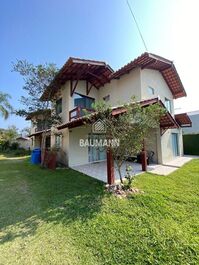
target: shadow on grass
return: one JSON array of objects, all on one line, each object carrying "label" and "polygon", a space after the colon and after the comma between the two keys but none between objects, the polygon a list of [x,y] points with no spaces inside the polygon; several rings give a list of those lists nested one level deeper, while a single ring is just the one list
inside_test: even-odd
[{"label": "shadow on grass", "polygon": [[95,216],[100,211],[103,197],[105,196],[103,183],[73,170],[69,169],[65,169],[53,171],[42,169],[37,166],[32,166],[27,159],[24,159],[22,164],[12,160],[12,164],[3,163],[0,160],[0,166],[2,170],[0,174],[0,229],[4,232],[0,234],[0,243],[11,241],[18,237],[26,237],[35,234],[38,227],[45,223],[56,224],[63,223],[64,225],[68,225],[76,220],[80,222],[85,222]]}]

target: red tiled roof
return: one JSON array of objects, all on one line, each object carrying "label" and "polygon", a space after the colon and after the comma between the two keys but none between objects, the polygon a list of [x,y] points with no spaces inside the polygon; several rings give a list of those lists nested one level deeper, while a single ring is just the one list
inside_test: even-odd
[{"label": "red tiled roof", "polygon": [[47,99],[48,92],[50,89],[52,97],[64,83],[68,80],[86,80],[91,84],[97,88],[98,88],[102,86],[106,83],[110,81],[109,77],[112,72],[113,74],[113,70],[109,65],[102,61],[90,60],[83,59],[70,57],[58,73],[54,79],[48,87],[42,96],[41,99]]},{"label": "red tiled roof", "polygon": [[[28,137],[37,136],[35,135],[40,135],[45,131],[43,130],[41,131],[39,131],[29,135]],[[46,132],[50,132],[51,130],[52,129],[48,129],[47,131],[46,129]]]},{"label": "red tiled roof", "polygon": [[175,115],[175,119],[177,122],[181,127],[192,127],[192,123],[188,115],[186,114],[188,113],[180,113],[182,114],[177,114]]},{"label": "red tiled roof", "polygon": [[172,93],[174,98],[179,98],[187,95],[184,88],[173,62],[164,58],[151,53],[146,52],[137,58],[121,68],[115,72],[111,74],[110,78],[112,79],[119,78],[123,75],[128,73],[132,70],[138,67],[156,70],[160,71],[160,72],[165,80]]},{"label": "red tiled roof", "polygon": [[[179,126],[177,123],[168,111],[167,111],[165,115],[161,118],[160,123],[160,128],[178,128]],[[83,125],[88,119],[88,118],[84,116],[74,120],[58,126],[57,129],[60,130],[66,128],[74,128]],[[147,100],[143,100],[138,103],[140,103],[142,107],[145,107],[154,104],[159,104],[166,109],[164,105],[160,99],[158,98],[154,98]],[[125,111],[124,107],[120,106],[122,107],[117,107],[113,108],[112,113],[112,115],[118,115],[124,113]],[[93,113],[89,115],[92,115],[94,118],[96,114],[97,113]]]},{"label": "red tiled roof", "polygon": [[179,98],[187,95],[182,83],[175,67],[172,61],[151,53],[146,52],[121,68],[114,72],[112,68],[109,65],[102,61],[90,60],[83,59],[70,57],[64,65],[60,70],[54,79],[48,87],[40,99],[44,100],[48,98],[49,90],[52,97],[64,83],[68,80],[86,80],[92,85],[99,89],[102,86],[111,80],[119,78],[123,75],[128,73],[132,70],[138,67],[156,70],[160,71],[172,93],[174,98]]}]

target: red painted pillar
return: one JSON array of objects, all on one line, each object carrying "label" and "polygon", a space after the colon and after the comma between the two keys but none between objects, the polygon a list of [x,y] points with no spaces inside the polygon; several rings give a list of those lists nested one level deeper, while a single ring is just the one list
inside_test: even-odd
[{"label": "red painted pillar", "polygon": [[143,148],[141,153],[141,157],[142,171],[147,171],[147,154],[145,146],[145,141],[143,141]]},{"label": "red painted pillar", "polygon": [[114,162],[112,154],[111,149],[107,149],[107,181],[109,185],[111,185],[115,183],[114,168]]}]

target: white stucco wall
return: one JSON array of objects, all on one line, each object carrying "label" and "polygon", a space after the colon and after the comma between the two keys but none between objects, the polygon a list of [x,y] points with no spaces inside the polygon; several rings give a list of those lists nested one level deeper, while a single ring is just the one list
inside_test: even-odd
[{"label": "white stucco wall", "polygon": [[88,139],[88,135],[91,131],[91,127],[89,126],[80,126],[82,127],[77,127],[69,130],[69,141],[68,158],[69,166],[73,166],[78,165],[87,164],[89,160],[88,155],[88,147],[80,147],[79,141],[80,139],[84,139],[84,140]]},{"label": "white stucco wall", "polygon": [[138,69],[133,70],[127,74],[123,75],[120,79],[114,79],[110,81],[111,82],[104,85],[104,87],[99,88],[99,99],[102,100],[104,96],[110,95],[110,99],[107,103],[111,105],[112,106],[117,106],[131,101],[131,97],[134,96],[136,97],[136,100],[141,100],[141,89],[140,91],[141,83],[140,68],[136,68]]},{"label": "white stucco wall", "polygon": [[[110,99],[107,103],[113,106],[117,106],[130,101],[131,97],[135,96],[137,100],[141,100],[148,99],[152,97],[158,97],[158,95],[164,104],[166,98],[171,100],[172,113],[170,114],[174,115],[173,97],[171,92],[160,72],[154,70],[137,68],[127,74],[123,75],[120,79],[112,80],[99,89],[92,87],[92,88],[88,96],[98,100],[102,100],[106,96],[110,95]],[[87,138],[91,128],[83,126],[71,129],[72,130],[65,129],[63,133],[63,138],[62,147],[67,154],[69,166],[79,165],[88,163],[88,148],[81,148],[79,145],[79,138]],[[159,129],[155,132],[150,134],[150,141],[147,142],[147,149],[155,152],[154,162],[162,163],[166,163],[174,158],[173,154],[171,133],[176,131],[179,135],[179,146],[180,154],[183,154],[182,134],[181,130],[167,130],[161,137]],[[70,83],[68,80],[62,87],[60,91],[60,95],[62,98],[62,122],[64,123],[69,121],[69,111],[74,108],[74,100],[70,95]],[[86,81],[79,81],[75,91],[76,92],[86,96]],[[155,95],[148,95],[148,89],[149,86],[155,89]]]},{"label": "white stucco wall", "polygon": [[162,158],[162,162],[163,164],[170,161],[175,158],[174,153],[173,155],[172,138],[172,133],[176,133],[178,134],[178,138],[179,154],[181,157],[183,154],[183,149],[182,134],[182,130],[180,129],[168,129],[161,137],[161,142]]},{"label": "white stucco wall", "polygon": [[[165,103],[165,97],[170,100],[171,100],[171,106],[172,110],[171,114],[174,115],[174,111],[173,96],[169,88],[162,75],[159,71],[148,69],[143,69],[141,72],[141,96],[143,100],[146,99],[155,98],[153,97],[158,97],[163,101],[161,102]],[[154,89],[155,93],[154,95],[150,95],[148,92],[148,87],[152,87]]]},{"label": "white stucco wall", "polygon": [[154,129],[150,131],[149,135],[146,140],[145,142],[146,144],[146,150],[148,151],[152,151],[154,152],[153,161],[154,163],[158,163],[159,162],[158,159],[158,148],[160,144],[158,138],[159,136],[160,138],[159,129]]}]

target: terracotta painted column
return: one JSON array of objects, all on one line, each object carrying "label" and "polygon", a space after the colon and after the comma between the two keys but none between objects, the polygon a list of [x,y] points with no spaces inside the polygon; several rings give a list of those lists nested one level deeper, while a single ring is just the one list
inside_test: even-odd
[{"label": "terracotta painted column", "polygon": [[145,144],[145,139],[143,142],[143,148],[141,153],[141,157],[142,171],[147,171],[147,154]]},{"label": "terracotta painted column", "polygon": [[112,154],[111,149],[107,149],[107,182],[110,186],[111,185],[115,183],[114,168],[114,162]]}]

